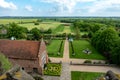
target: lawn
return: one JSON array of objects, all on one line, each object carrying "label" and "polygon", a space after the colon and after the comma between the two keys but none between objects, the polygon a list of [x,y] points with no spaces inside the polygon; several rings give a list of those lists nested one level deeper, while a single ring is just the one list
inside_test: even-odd
[{"label": "lawn", "polygon": [[61,64],[55,63],[49,63],[45,66],[47,67],[44,69],[44,75],[55,76],[60,76],[61,74],[61,67],[62,69]]},{"label": "lawn", "polygon": [[76,71],[72,71],[71,74],[71,80],[96,80],[96,78],[102,77],[100,76],[105,74],[104,73],[100,73],[92,72],[82,72]]},{"label": "lawn", "polygon": [[[105,57],[103,56],[93,47],[92,46],[88,41],[84,40],[74,40],[73,42],[73,46],[75,55],[72,55],[72,49],[71,45],[69,45],[70,51],[70,58],[74,58],[85,59],[92,59],[101,60],[105,60]],[[87,48],[91,51],[91,55],[90,53],[89,55],[83,52],[83,50],[87,49]]]},{"label": "lawn", "polygon": [[50,28],[53,30],[61,24],[58,22],[42,22],[38,25],[34,25],[34,23],[32,23],[20,24],[18,25],[28,28],[30,30],[35,27],[39,29],[48,30]]},{"label": "lawn", "polygon": [[58,56],[58,53],[61,43],[62,40],[52,40],[50,44],[48,46],[47,44],[47,49],[49,57],[63,57],[64,44],[64,40],[61,48],[60,56],[59,54]]}]

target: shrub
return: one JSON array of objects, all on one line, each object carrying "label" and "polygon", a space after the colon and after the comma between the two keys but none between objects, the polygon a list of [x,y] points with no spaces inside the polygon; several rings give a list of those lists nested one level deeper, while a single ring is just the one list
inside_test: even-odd
[{"label": "shrub", "polygon": [[38,76],[35,76],[34,79],[37,80],[42,80],[44,79]]},{"label": "shrub", "polygon": [[34,22],[34,25],[39,25],[39,22]]},{"label": "shrub", "polygon": [[92,63],[92,61],[90,60],[85,60],[84,63]]}]

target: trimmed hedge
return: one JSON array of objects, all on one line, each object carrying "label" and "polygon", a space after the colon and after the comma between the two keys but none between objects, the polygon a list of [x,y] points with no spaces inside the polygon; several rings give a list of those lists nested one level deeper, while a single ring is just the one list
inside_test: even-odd
[{"label": "trimmed hedge", "polygon": [[71,43],[70,41],[72,50],[72,55],[74,55],[74,49],[72,41]]},{"label": "trimmed hedge", "polygon": [[62,39],[59,49],[58,53],[59,51],[61,54],[62,44],[63,46],[63,41]]}]

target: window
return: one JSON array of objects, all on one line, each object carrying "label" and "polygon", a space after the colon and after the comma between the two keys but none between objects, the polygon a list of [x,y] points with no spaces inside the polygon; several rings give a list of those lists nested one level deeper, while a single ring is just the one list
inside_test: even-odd
[{"label": "window", "polygon": [[24,67],[22,67],[22,70],[24,70]]},{"label": "window", "polygon": [[33,72],[38,73],[38,68],[33,68]]}]

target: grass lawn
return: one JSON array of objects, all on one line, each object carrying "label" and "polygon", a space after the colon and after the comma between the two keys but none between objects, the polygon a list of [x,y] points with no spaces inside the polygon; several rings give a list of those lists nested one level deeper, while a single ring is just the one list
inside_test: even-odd
[{"label": "grass lawn", "polygon": [[34,23],[32,23],[20,24],[18,25],[28,28],[30,30],[35,27],[39,29],[44,29],[45,30],[50,29],[48,28],[54,29],[60,25],[60,23],[58,22],[42,22],[38,25],[34,25]]},{"label": "grass lawn", "polygon": [[72,71],[71,74],[71,80],[96,80],[96,78],[101,77],[99,76],[104,75],[104,73],[100,73],[92,72],[82,72],[76,71]]},{"label": "grass lawn", "polygon": [[[103,56],[93,47],[92,46],[88,41],[84,40],[74,40],[73,42],[73,46],[75,54],[76,55],[72,55],[72,50],[71,45],[69,45],[70,51],[70,58],[75,58],[88,59],[92,59],[101,60],[105,60],[105,57]],[[87,49],[87,48],[93,53],[89,54],[89,55],[84,53],[83,50]]]},{"label": "grass lawn", "polygon": [[60,76],[61,74],[61,67],[62,69],[61,64],[55,63],[48,63],[46,66],[47,69],[44,69],[44,75],[55,76]]},{"label": "grass lawn", "polygon": [[59,56],[58,53],[60,46],[62,40],[52,40],[50,44],[48,46],[47,44],[47,49],[49,57],[63,57],[64,44],[64,40],[63,42],[61,50],[60,54],[61,53]]}]

